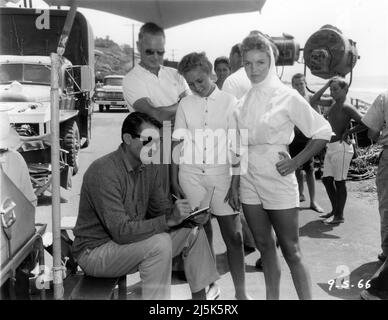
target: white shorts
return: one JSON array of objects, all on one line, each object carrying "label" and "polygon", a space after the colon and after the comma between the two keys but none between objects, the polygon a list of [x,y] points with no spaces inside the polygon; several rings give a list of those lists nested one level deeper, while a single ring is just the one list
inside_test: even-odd
[{"label": "white shorts", "polygon": [[265,210],[284,210],[299,207],[299,194],[297,181],[294,173],[286,176],[280,175],[276,168],[276,163],[280,161],[279,152],[282,151],[288,153],[286,145],[266,145],[248,146],[248,167],[247,174],[241,175],[240,182],[240,199],[243,204],[254,205],[262,205]]},{"label": "white shorts", "polygon": [[206,194],[211,188],[215,187],[215,189],[212,201],[210,205],[213,215],[220,216],[232,215],[237,214],[230,206],[227,202],[223,202],[226,196],[230,187],[231,177],[229,174],[215,175],[204,175],[188,172],[183,170],[179,170],[179,183],[181,187],[186,195],[192,209],[199,206]]},{"label": "white shorts", "polygon": [[336,142],[330,143],[327,145],[327,149],[326,154],[324,160],[323,177],[334,177],[335,181],[339,181],[346,180],[353,155],[354,152],[353,145],[338,141]]}]

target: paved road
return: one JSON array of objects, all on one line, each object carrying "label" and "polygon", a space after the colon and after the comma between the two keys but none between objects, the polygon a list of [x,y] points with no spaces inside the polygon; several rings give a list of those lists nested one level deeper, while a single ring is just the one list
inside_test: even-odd
[{"label": "paved road", "polygon": [[[303,207],[300,216],[300,227],[301,245],[306,262],[310,269],[313,283],[314,299],[358,299],[359,293],[366,282],[378,267],[376,256],[379,252],[379,222],[376,198],[367,193],[349,192],[345,213],[345,223],[335,228],[324,225],[318,218],[318,214]],[[110,112],[99,113],[98,111],[93,114],[92,135],[92,141],[88,148],[81,151],[81,167],[79,172],[72,180],[73,184],[71,192],[61,189],[63,201],[61,208],[62,216],[77,216],[79,197],[83,174],[93,160],[116,149],[120,142],[120,135],[121,123],[128,113],[114,110]],[[214,243],[217,256],[218,267],[221,278],[218,283],[222,290],[220,299],[234,299],[234,291],[230,273],[227,267],[225,249],[216,221],[213,219],[214,229]],[[254,264],[259,255],[256,251],[246,256],[246,273],[248,293],[255,299],[265,299],[265,290],[263,273],[256,270]],[[281,299],[297,299],[288,267],[282,259]],[[37,221],[51,223],[51,214],[50,197],[48,196],[40,201],[37,214]],[[173,279],[173,299],[190,299],[188,284]],[[343,289],[329,288],[328,280],[342,276],[350,276],[350,289]],[[330,205],[322,184],[317,182],[317,200],[323,208],[330,209]],[[137,276],[130,278],[131,283],[139,280]],[[308,200],[301,205],[307,205]]]}]

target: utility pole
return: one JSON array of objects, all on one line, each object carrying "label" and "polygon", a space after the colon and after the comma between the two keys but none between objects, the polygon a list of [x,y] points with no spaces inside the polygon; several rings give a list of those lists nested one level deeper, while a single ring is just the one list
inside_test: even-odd
[{"label": "utility pole", "polygon": [[123,25],[127,26],[131,26],[132,30],[132,40],[131,38],[132,46],[132,69],[135,65],[135,44],[135,27],[139,25],[140,24],[130,23],[126,23]]}]

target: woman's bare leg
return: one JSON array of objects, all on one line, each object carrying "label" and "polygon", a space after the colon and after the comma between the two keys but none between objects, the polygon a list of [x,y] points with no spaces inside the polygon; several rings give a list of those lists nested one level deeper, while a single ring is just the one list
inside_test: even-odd
[{"label": "woman's bare leg", "polygon": [[242,227],[239,215],[235,215],[221,216],[217,216],[217,218],[220,228],[222,236],[227,248],[227,254],[228,262],[236,293],[236,298],[240,300],[246,300],[250,298],[246,295],[245,274],[245,270],[244,255],[242,233]]},{"label": "woman's bare leg", "polygon": [[281,272],[279,259],[277,254],[275,237],[270,220],[267,213],[261,205],[249,205],[243,204],[243,211],[248,224],[255,240],[256,245],[261,254],[263,265],[263,269],[266,287],[266,296],[267,300],[279,300],[279,292]]},{"label": "woman's bare leg", "polygon": [[299,241],[299,211],[296,207],[292,209],[268,211],[270,220],[274,229],[285,259],[290,269],[292,277],[299,299],[306,300],[312,299],[312,289],[310,273],[303,261]]}]

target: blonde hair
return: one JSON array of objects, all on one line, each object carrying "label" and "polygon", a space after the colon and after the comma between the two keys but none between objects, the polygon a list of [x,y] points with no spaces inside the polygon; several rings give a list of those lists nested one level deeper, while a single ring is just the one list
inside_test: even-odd
[{"label": "blonde hair", "polygon": [[202,70],[207,74],[210,75],[212,71],[212,65],[211,63],[204,52],[199,53],[195,52],[192,52],[192,53],[185,55],[179,63],[178,66],[178,72],[183,76],[188,72],[192,71],[198,67]]}]

